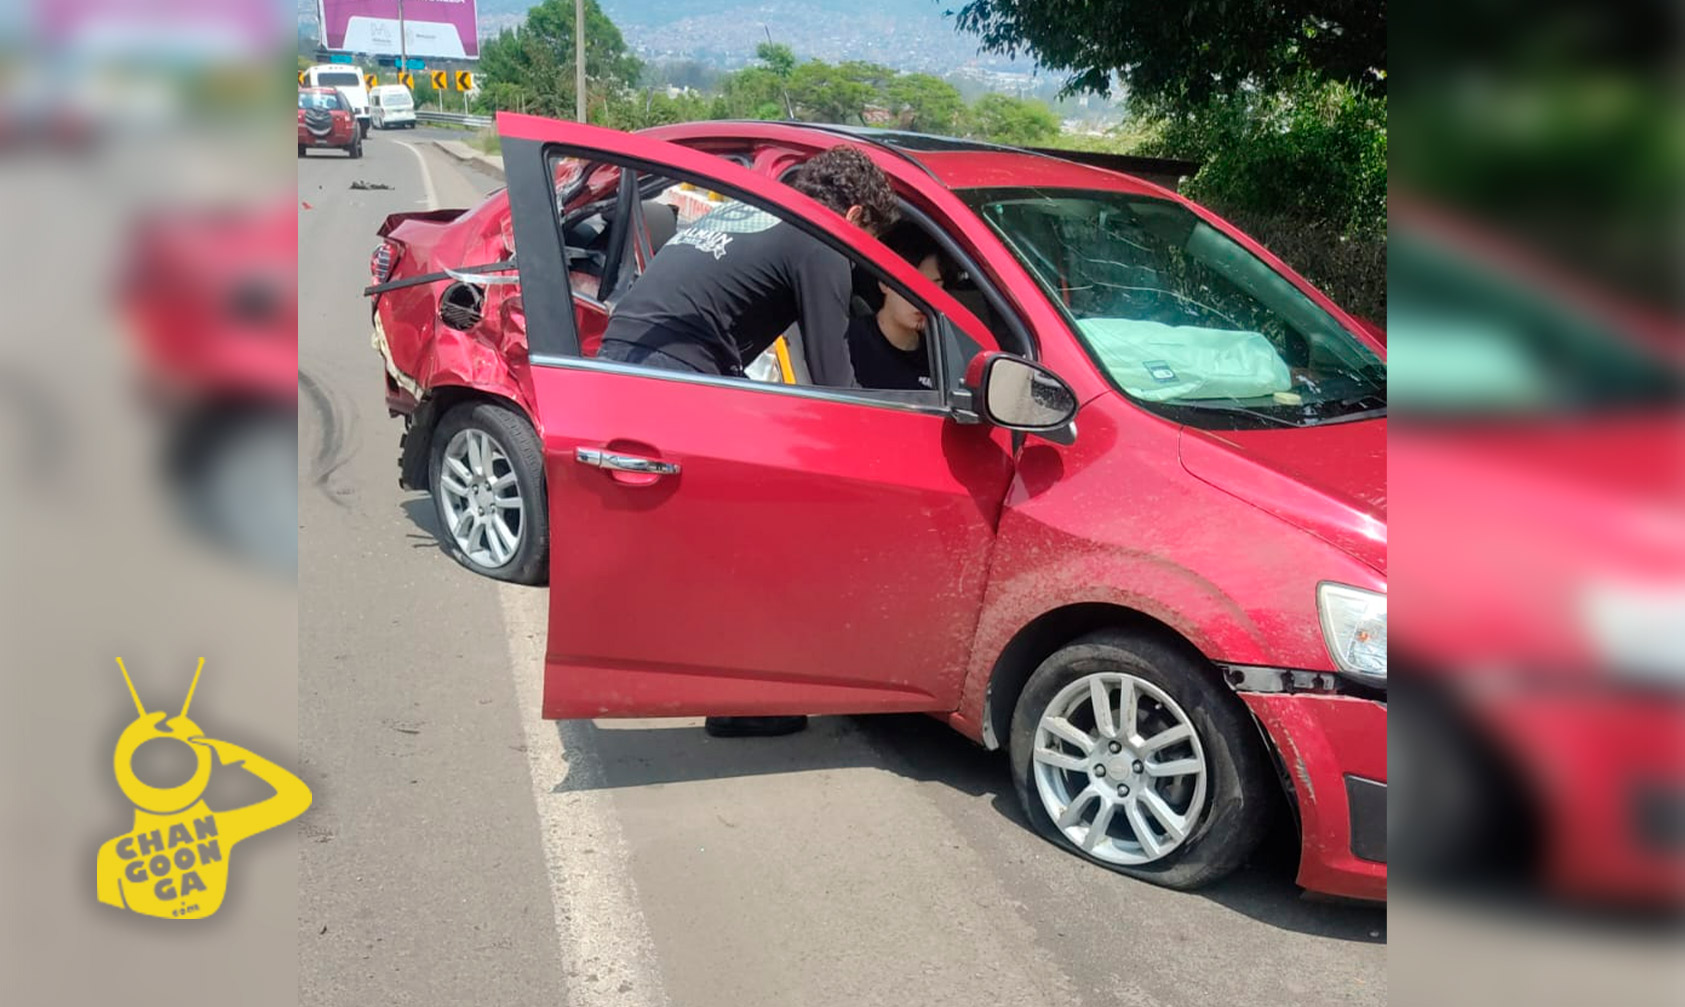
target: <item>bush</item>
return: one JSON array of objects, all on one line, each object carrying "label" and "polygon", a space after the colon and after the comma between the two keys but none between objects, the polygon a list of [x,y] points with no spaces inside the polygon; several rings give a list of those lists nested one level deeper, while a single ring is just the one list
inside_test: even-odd
[{"label": "bush", "polygon": [[1224,210],[1260,216],[1292,216],[1311,224],[1331,226],[1349,236],[1383,234],[1387,224],[1387,101],[1336,82],[1303,80],[1283,93],[1216,99],[1192,115],[1157,115],[1158,135],[1144,143],[1139,153],[1199,160],[1203,166],[1185,189],[1189,196]]}]

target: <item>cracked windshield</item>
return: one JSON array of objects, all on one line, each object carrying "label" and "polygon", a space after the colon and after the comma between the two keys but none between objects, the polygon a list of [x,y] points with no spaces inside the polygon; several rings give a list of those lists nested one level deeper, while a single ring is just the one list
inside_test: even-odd
[{"label": "cracked windshield", "polygon": [[1385,415],[1386,369],[1378,355],[1284,277],[1190,211],[1164,200],[1111,192],[1010,189],[971,191],[967,200],[997,232],[1064,313],[1092,357],[1128,396],[1181,422],[1197,425],[1307,425]]}]

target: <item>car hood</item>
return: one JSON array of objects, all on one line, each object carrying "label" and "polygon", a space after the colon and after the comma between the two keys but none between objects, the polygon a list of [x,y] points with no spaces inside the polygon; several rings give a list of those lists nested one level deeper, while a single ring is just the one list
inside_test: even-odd
[{"label": "car hood", "polygon": [[1192,476],[1246,501],[1329,543],[1385,575],[1387,570],[1387,484],[1386,419],[1376,419],[1311,427],[1233,431],[1213,431],[1184,427],[1180,436],[1181,463]]}]

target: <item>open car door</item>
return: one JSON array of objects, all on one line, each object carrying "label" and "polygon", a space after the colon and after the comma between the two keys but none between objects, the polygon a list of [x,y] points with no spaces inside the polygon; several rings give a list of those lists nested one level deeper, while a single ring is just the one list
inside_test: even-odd
[{"label": "open car door", "polygon": [[1009,435],[978,422],[957,382],[966,362],[934,355],[932,392],[882,392],[775,385],[606,363],[581,355],[566,275],[567,249],[557,223],[558,189],[600,164],[697,185],[758,206],[876,270],[931,309],[933,344],[994,347],[993,336],[975,317],[865,232],[795,190],[713,155],[635,134],[506,113],[499,117],[553,531],[543,711],[550,718],[950,711],[956,707],[981,603],[996,523],[1013,469]]}]

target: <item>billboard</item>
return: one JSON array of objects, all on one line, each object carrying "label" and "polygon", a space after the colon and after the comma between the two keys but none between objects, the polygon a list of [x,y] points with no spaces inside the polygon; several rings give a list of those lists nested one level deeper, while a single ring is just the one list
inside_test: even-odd
[{"label": "billboard", "polygon": [[409,57],[478,58],[477,10],[475,0],[318,0],[323,44],[329,50],[384,55],[401,55],[399,28],[399,9],[403,11],[404,47]]},{"label": "billboard", "polygon": [[270,0],[148,0],[144,4],[131,0],[35,0],[35,24],[43,39],[63,53],[106,57],[200,57],[249,59],[270,54],[287,31],[284,11]]}]

